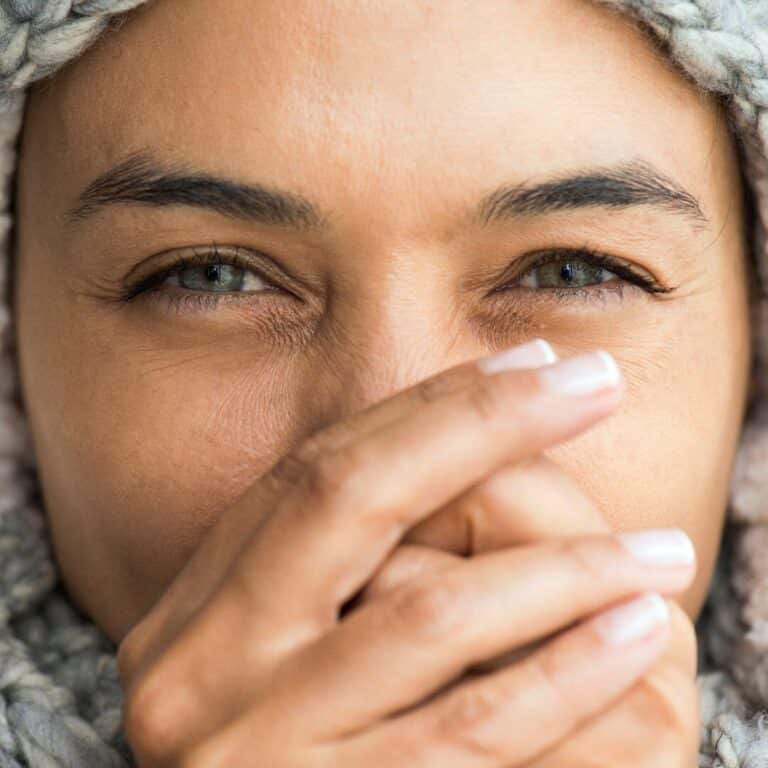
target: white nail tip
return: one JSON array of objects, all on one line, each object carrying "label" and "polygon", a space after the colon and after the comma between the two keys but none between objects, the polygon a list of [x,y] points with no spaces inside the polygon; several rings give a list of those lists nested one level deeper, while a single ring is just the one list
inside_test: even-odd
[{"label": "white nail tip", "polygon": [[558,359],[550,344],[543,339],[537,338],[528,342],[499,352],[479,360],[478,365],[483,372],[488,374],[503,370],[527,368],[534,368],[550,364]]},{"label": "white nail tip", "polygon": [[604,642],[610,645],[623,645],[639,639],[651,633],[660,625],[669,622],[669,609],[665,601],[657,592],[646,592],[634,600],[605,611],[599,615],[595,621],[595,627]]},{"label": "white nail tip", "polygon": [[627,550],[636,558],[642,562],[651,565],[689,565],[694,563],[696,555],[692,541],[684,530],[676,528],[671,529],[661,528],[626,532],[618,535],[618,539]]},{"label": "white nail tip", "polygon": [[621,375],[618,366],[612,356],[604,350],[597,350],[593,352],[562,359],[551,365],[541,368],[538,372],[544,387],[550,392],[560,395],[573,395],[588,394],[606,388],[614,388],[620,383]]}]

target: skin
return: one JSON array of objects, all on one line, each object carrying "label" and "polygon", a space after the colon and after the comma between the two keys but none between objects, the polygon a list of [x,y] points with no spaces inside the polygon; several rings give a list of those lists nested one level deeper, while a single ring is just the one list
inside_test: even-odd
[{"label": "skin", "polygon": [[[141,9],[29,96],[19,157],[17,254],[14,300],[21,381],[56,557],[71,595],[116,642],[146,615],[217,520],[280,456],[313,432],[450,366],[540,335],[563,357],[602,348],[611,352],[626,378],[626,395],[609,419],[542,452],[589,496],[614,530],[678,525],[692,537],[699,558],[696,577],[677,600],[693,620],[701,609],[720,542],[731,467],[749,389],[749,286],[737,157],[718,105],[674,71],[628,18],[582,0],[471,3],[462,0],[368,4],[272,1],[159,0]],[[301,193],[332,213],[332,227],[324,234],[290,232],[188,207],[112,206],[72,228],[62,218],[88,183],[133,151],[149,147],[154,154],[247,182],[261,181]],[[466,222],[460,212],[496,185],[634,158],[650,161],[697,197],[710,224],[696,228],[683,216],[648,206],[627,209],[589,208],[528,217],[482,229]],[[267,253],[281,266],[269,274],[284,293],[177,312],[161,300],[114,301],[131,268],[145,275],[172,262],[159,254],[214,242]],[[504,268],[543,247],[578,247],[585,243],[630,262],[675,291],[653,295],[632,284],[604,299],[546,298],[546,289],[512,289],[505,300],[487,296]]]},{"label": "skin", "polygon": [[[687,766],[697,751],[699,732],[694,626],[676,602],[667,600],[670,621],[610,651],[594,630],[605,614],[628,607],[623,599],[649,589],[669,595],[687,588],[695,570],[693,562],[639,563],[604,525],[588,498],[553,471],[549,499],[566,507],[580,535],[560,538],[537,534],[535,542],[462,557],[429,547],[397,545],[377,577],[385,589],[339,619],[339,607],[363,585],[377,581],[371,572],[398,542],[398,534],[455,505],[504,511],[509,534],[532,499],[505,495],[496,481],[525,466],[548,467],[536,454],[607,416],[622,397],[621,380],[588,395],[551,394],[542,379],[594,355],[587,354],[544,367],[484,375],[473,360],[445,370],[316,433],[259,479],[213,528],[172,585],[120,645],[116,659],[126,691],[125,730],[142,766],[227,767],[257,748],[259,760],[275,766],[443,765],[542,768],[561,765],[594,766],[595,753],[604,765]],[[470,662],[482,661],[558,630],[565,630],[521,660],[473,680],[461,674]],[[416,550],[430,555],[426,573],[391,588]],[[420,472],[403,472],[403,444],[409,447],[406,461]]]}]

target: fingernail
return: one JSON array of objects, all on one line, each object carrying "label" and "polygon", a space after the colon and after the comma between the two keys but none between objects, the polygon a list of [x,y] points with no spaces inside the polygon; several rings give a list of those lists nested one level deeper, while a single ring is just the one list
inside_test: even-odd
[{"label": "fingernail", "polygon": [[633,556],[645,564],[656,565],[688,565],[693,563],[695,559],[695,551],[692,541],[684,531],[678,528],[660,528],[629,532],[617,535],[618,539]]},{"label": "fingernail", "polygon": [[603,641],[611,645],[623,645],[636,640],[652,632],[660,625],[669,622],[669,609],[664,599],[657,592],[647,592],[634,599],[600,613],[594,620],[594,625]]},{"label": "fingernail", "polygon": [[621,378],[621,374],[615,361],[611,355],[603,349],[592,352],[562,359],[557,362],[539,369],[538,374],[545,388],[552,393],[569,395],[588,394],[604,388],[612,388],[617,386]]},{"label": "fingernail", "polygon": [[485,374],[507,369],[537,367],[555,362],[558,358],[551,346],[548,342],[541,338],[537,338],[533,340],[480,359],[477,364]]}]

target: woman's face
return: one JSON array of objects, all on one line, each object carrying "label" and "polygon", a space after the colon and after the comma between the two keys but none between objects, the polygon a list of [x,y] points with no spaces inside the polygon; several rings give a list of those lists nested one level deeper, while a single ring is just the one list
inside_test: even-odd
[{"label": "woman's face", "polygon": [[[545,454],[578,482],[617,530],[677,525],[692,535],[699,557],[698,577],[681,601],[691,618],[701,609],[719,546],[731,468],[747,395],[750,358],[747,285],[737,156],[718,106],[672,69],[627,17],[583,0],[369,2],[157,0],[138,11],[29,97],[20,156],[15,304],[22,385],[53,542],[63,577],[74,597],[116,641],[149,610],[211,526],[270,465],[309,433],[452,365],[541,335],[564,357],[601,347],[612,353],[627,379],[626,397],[610,417]],[[601,269],[573,251],[560,267],[534,265],[547,251],[588,248],[614,259]],[[236,250],[240,266],[199,266],[157,277],[193,250],[226,264]],[[558,186],[549,182],[580,175],[592,178]],[[524,195],[520,185],[548,185]]]}]

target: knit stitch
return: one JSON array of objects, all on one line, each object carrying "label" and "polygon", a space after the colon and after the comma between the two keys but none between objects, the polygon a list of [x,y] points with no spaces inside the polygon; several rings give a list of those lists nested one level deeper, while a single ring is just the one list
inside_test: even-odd
[{"label": "knit stitch", "polygon": [[[145,3],[141,0],[0,0],[0,289],[4,299],[0,304],[0,768],[67,766],[71,768],[124,768],[135,764],[121,729],[122,698],[113,643],[75,606],[63,587],[47,532],[32,446],[21,402],[8,289],[12,223],[12,195],[18,143],[27,87],[76,58],[106,30],[110,20]],[[707,599],[696,624],[699,658],[697,681],[701,705],[700,768],[768,768],[768,556],[768,414],[768,299],[761,297],[751,316],[758,396],[748,411],[734,463],[727,521]],[[748,232],[762,283],[768,286],[768,0],[593,0],[644,25],[666,46],[674,66],[703,89],[722,95],[736,130],[741,160],[757,206],[753,232]]]}]

